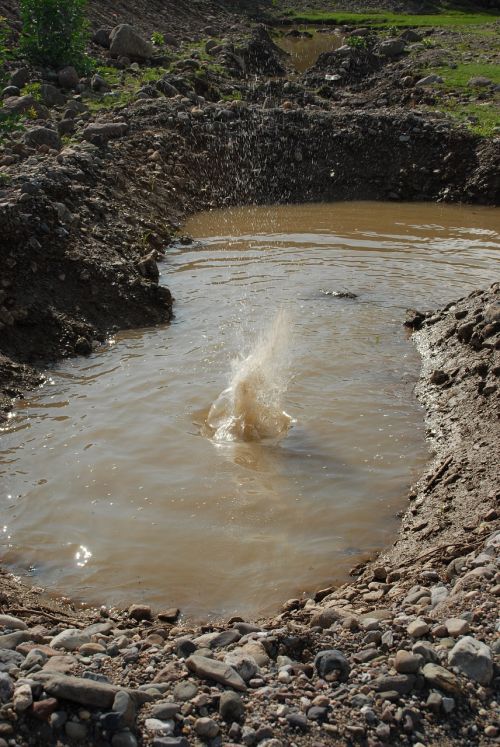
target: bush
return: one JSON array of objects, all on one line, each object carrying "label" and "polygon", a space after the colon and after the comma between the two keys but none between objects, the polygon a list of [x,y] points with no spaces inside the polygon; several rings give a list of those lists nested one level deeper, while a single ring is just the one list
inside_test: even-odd
[{"label": "bush", "polygon": [[368,44],[366,38],[355,35],[347,38],[346,44],[353,49],[367,50]]},{"label": "bush", "polygon": [[151,36],[151,40],[154,46],[159,47],[161,47],[165,45],[165,38],[163,34],[160,32],[156,31],[154,32],[153,32]]},{"label": "bush", "polygon": [[85,55],[85,49],[88,39],[88,24],[85,13],[87,0],[20,0],[21,15],[23,26],[21,41],[21,49],[31,62],[57,68],[72,65],[81,70],[87,66],[87,61]]}]

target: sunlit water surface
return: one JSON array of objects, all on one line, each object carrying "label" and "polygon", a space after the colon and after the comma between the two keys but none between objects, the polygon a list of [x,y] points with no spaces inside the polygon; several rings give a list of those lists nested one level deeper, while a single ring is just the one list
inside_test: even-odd
[{"label": "sunlit water surface", "polygon": [[[86,601],[107,604],[146,600],[159,608],[176,604],[194,618],[237,612],[250,616],[275,608],[280,601],[338,580],[362,557],[392,540],[396,529],[395,513],[405,505],[405,492],[427,460],[422,412],[412,395],[420,360],[402,325],[406,307],[431,308],[494,281],[500,243],[500,210],[429,205],[351,203],[228,210],[198,215],[185,227],[199,243],[168,250],[161,277],[177,297],[175,321],[167,327],[122,333],[95,355],[62,363],[50,372],[50,381],[19,407],[2,436],[1,465],[3,525],[0,561],[31,577],[33,582]],[[211,405],[231,380],[233,359],[250,353],[259,332],[267,327],[280,309],[286,311],[288,342],[277,361],[288,382],[282,405],[295,421],[285,437],[275,442],[213,442],[204,424]],[[357,300],[338,298],[334,292],[357,293]]]}]

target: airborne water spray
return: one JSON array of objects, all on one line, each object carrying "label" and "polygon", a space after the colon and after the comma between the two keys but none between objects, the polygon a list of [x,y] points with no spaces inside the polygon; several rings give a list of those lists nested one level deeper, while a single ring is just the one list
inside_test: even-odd
[{"label": "airborne water spray", "polygon": [[236,359],[232,364],[232,377],[229,385],[219,396],[210,409],[206,422],[214,440],[220,442],[277,440],[285,436],[293,422],[291,417],[283,410],[283,398],[286,391],[289,377],[288,356],[290,336],[290,325],[288,312],[282,309],[276,315],[272,323],[258,338],[252,350],[247,357]]}]

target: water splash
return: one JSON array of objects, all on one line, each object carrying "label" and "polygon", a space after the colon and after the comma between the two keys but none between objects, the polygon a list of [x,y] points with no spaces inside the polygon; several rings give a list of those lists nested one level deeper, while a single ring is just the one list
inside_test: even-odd
[{"label": "water splash", "polygon": [[209,412],[206,423],[213,440],[220,442],[262,441],[267,440],[275,441],[285,436],[294,420],[283,409],[283,398],[288,384],[288,356],[290,332],[289,314],[284,310],[280,310],[269,327],[259,336],[254,347],[247,357],[236,359],[232,365],[233,372],[230,384],[219,396],[213,404]]}]

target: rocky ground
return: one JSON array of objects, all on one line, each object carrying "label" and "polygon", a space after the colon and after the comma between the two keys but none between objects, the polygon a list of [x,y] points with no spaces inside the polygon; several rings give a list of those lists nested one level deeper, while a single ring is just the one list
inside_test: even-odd
[{"label": "rocky ground", "polygon": [[[407,35],[368,31],[365,43],[324,56],[303,76],[296,75],[263,27],[253,27],[245,11],[267,17],[276,6],[209,2],[133,4],[119,4],[92,4],[94,72],[83,79],[70,69],[52,72],[10,62],[1,111],[15,117],[16,127],[4,131],[0,151],[0,383],[4,417],[17,396],[41,382],[43,362],[65,356],[89,354],[112,330],[167,321],[175,308],[169,291],[159,286],[157,262],[171,241],[190,241],[178,234],[184,216],[198,209],[233,204],[335,199],[440,200],[495,204],[499,193],[499,141],[494,131],[484,138],[443,113],[443,104],[495,108],[499,89],[492,80],[453,90],[420,81],[442,58],[447,43],[459,65],[463,55],[482,55],[486,65],[495,61],[494,27],[478,43],[434,30]],[[221,626],[194,628],[178,620],[176,609],[158,613],[134,604],[129,610],[84,610],[25,586],[5,572],[1,575],[0,700],[0,744],[181,745],[260,744],[264,747],[322,744],[416,745],[491,744],[499,740],[497,596],[499,592],[498,461],[499,288],[494,286],[435,313],[413,312],[407,318],[424,361],[417,393],[426,408],[433,463],[411,493],[396,544],[373,562],[355,567],[348,585],[319,591],[313,599],[289,600],[279,615],[254,625],[235,618]],[[166,21],[174,32],[158,50],[145,38]],[[121,20],[137,27],[117,47],[108,30]],[[3,2],[0,9],[16,26],[15,7]]]}]

